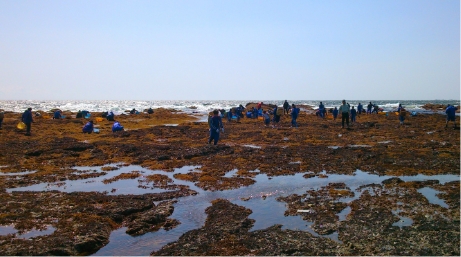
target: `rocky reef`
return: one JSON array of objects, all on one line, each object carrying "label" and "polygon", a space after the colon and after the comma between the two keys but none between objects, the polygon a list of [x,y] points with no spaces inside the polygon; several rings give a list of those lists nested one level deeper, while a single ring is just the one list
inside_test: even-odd
[{"label": "rocky reef", "polygon": [[[255,221],[248,218],[252,211],[222,199],[215,200],[206,211],[207,219],[203,227],[186,233],[177,241],[165,246],[152,255],[459,255],[460,240],[459,229],[459,181],[441,184],[437,181],[403,182],[397,176],[460,174],[460,130],[445,127],[445,116],[438,114],[424,114],[406,118],[404,125],[400,125],[396,114],[360,115],[350,129],[341,129],[341,120],[322,119],[304,110],[298,118],[299,128],[291,128],[289,115],[282,116],[280,128],[266,127],[261,120],[244,118],[239,121],[224,122],[225,130],[217,146],[206,144],[209,135],[207,122],[198,122],[199,117],[172,110],[158,109],[152,114],[119,115],[115,117],[127,130],[115,133],[111,131],[112,122],[102,118],[100,113],[93,113],[92,117],[100,133],[83,134],[81,128],[89,120],[71,117],[75,114],[65,112],[66,119],[52,120],[46,111],[32,123],[32,136],[25,136],[23,131],[16,128],[20,114],[7,112],[0,135],[0,226],[11,226],[20,233],[54,227],[54,233],[25,239],[14,233],[0,236],[0,255],[90,255],[107,244],[112,230],[125,226],[129,235],[140,235],[162,229],[168,230],[178,225],[179,221],[171,218],[176,200],[198,193],[183,185],[172,185],[168,177],[159,175],[143,178],[141,182],[159,188],[168,188],[168,192],[139,195],[112,195],[107,192],[7,191],[9,189],[45,183],[59,183],[63,181],[96,178],[113,171],[109,168],[102,172],[81,172],[74,167],[83,166],[99,166],[107,164],[139,165],[147,169],[169,171],[185,166],[201,166],[196,170],[174,175],[176,179],[187,181],[204,190],[221,191],[254,185],[254,169],[271,177],[304,173],[306,178],[343,174],[353,175],[356,169],[378,175],[396,177],[377,184],[362,186],[360,198],[348,201],[340,201],[358,194],[343,183],[333,183],[319,189],[276,198],[287,205],[285,215],[302,217],[318,235],[338,234],[338,241],[301,231],[283,230],[280,225],[249,232]],[[447,208],[429,202],[417,190],[426,186],[439,191],[438,197],[448,204]],[[126,179],[141,179],[139,173],[132,171],[115,177],[105,183]],[[395,227],[399,215],[412,218],[412,226]],[[347,207],[351,212],[342,220],[337,215]],[[231,170],[237,170],[236,176],[230,177],[224,175]]]}]

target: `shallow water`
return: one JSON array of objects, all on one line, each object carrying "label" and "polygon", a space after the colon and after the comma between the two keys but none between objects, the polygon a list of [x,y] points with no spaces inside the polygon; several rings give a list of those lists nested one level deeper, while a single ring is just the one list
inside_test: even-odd
[{"label": "shallow water", "polygon": [[[88,191],[106,192],[110,195],[125,194],[139,194],[163,192],[168,190],[153,187],[143,182],[143,177],[121,180],[105,185],[102,180],[112,178],[122,173],[130,173],[137,170],[142,176],[154,174],[161,174],[166,175],[174,181],[171,185],[187,185],[191,189],[197,191],[197,195],[180,198],[174,206],[174,212],[170,218],[179,220],[181,224],[168,231],[162,230],[135,237],[125,234],[126,228],[121,228],[112,232],[109,244],[99,250],[95,255],[149,255],[153,250],[158,250],[169,242],[175,241],[185,232],[202,227],[206,219],[205,209],[211,205],[211,201],[219,198],[226,199],[235,204],[251,209],[253,213],[248,218],[256,220],[251,231],[267,228],[276,224],[281,224],[283,229],[300,230],[309,232],[316,236],[320,236],[309,227],[313,223],[302,220],[301,216],[285,216],[286,204],[275,199],[280,196],[287,196],[293,194],[304,194],[309,190],[317,190],[331,183],[344,183],[355,193],[354,197],[340,199],[340,201],[348,203],[359,198],[362,193],[369,189],[355,190],[361,186],[375,183],[379,184],[391,176],[381,176],[357,170],[354,175],[347,175],[320,173],[326,176],[322,178],[318,176],[306,179],[302,176],[307,173],[299,173],[294,175],[269,177],[265,174],[259,174],[258,170],[252,171],[258,173],[253,180],[257,181],[252,185],[231,190],[219,191],[204,191],[191,182],[175,179],[173,174],[186,173],[201,167],[197,166],[187,166],[168,172],[157,170],[149,170],[142,167],[133,165],[129,166],[115,165],[120,169],[109,171],[104,175],[99,177],[72,181],[68,180],[57,183],[45,183],[19,188],[7,189],[7,192],[18,191],[37,191],[58,190],[63,192]],[[456,181],[460,180],[460,175],[443,175],[431,176],[420,175],[416,176],[405,176],[399,177],[405,181],[439,180],[442,184],[451,181]],[[417,190],[431,202],[443,206],[444,202],[435,196],[438,191],[429,188]],[[100,167],[75,167],[76,172],[102,172]],[[347,207],[337,214],[340,221],[345,220],[350,212],[351,208]],[[401,221],[394,224],[396,226],[409,226],[413,222],[400,216]],[[236,176],[238,170],[234,169],[226,173],[225,177]],[[325,236],[338,241],[338,233]]]},{"label": "shallow water", "polygon": [[57,229],[52,226],[48,225],[46,229],[42,230],[38,230],[34,229],[25,233],[18,233],[18,230],[15,229],[14,226],[10,225],[11,226],[0,226],[0,235],[16,234],[16,238],[29,239],[35,237],[49,235],[53,233],[53,232]]}]

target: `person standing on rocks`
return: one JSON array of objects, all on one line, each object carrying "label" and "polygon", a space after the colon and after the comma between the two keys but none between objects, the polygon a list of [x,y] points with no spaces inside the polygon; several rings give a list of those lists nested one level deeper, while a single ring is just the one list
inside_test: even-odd
[{"label": "person standing on rocks", "polygon": [[356,108],[355,110],[353,105],[350,111],[351,117],[350,115],[351,120],[351,124],[352,123],[356,122],[356,117],[357,113]]},{"label": "person standing on rocks", "polygon": [[363,106],[360,102],[357,107],[358,116],[359,114],[360,116],[363,111]]},{"label": "person standing on rocks", "polygon": [[323,103],[321,102],[320,101],[319,108],[319,114],[321,118],[325,118],[325,107]]},{"label": "person standing on rocks", "polygon": [[291,125],[292,123],[292,127],[298,127],[297,123],[296,119],[297,120],[300,110],[300,109],[295,106],[295,104],[292,104],[291,113],[292,118]]},{"label": "person standing on rocks", "polygon": [[371,114],[372,112],[373,105],[370,101],[369,104],[367,106],[367,114]]},{"label": "person standing on rocks", "polygon": [[4,117],[4,111],[2,110],[0,110],[0,130],[2,130],[2,124]]},{"label": "person standing on rocks", "polygon": [[288,102],[287,101],[286,99],[283,105],[284,113],[284,114],[288,114],[289,112],[290,106]]},{"label": "person standing on rocks", "polygon": [[281,113],[279,112],[279,108],[280,107],[276,106],[273,111],[273,116],[274,114],[273,121],[273,127],[278,127],[279,121],[280,123]]},{"label": "person standing on rocks", "polygon": [[29,108],[23,113],[21,121],[26,125],[26,136],[30,136],[31,134],[31,124],[33,121],[32,108]]},{"label": "person standing on rocks", "polygon": [[344,124],[346,120],[347,128],[349,128],[349,117],[350,107],[346,102],[344,99],[342,102],[342,104],[339,109],[339,113],[341,113],[342,117],[342,128],[344,128]]},{"label": "person standing on rocks", "polygon": [[210,119],[209,125],[210,127],[210,137],[208,141],[208,144],[211,144],[212,141],[214,141],[214,145],[217,145],[218,141],[219,141],[220,131],[224,132],[224,129],[222,121],[221,116],[219,116],[219,112],[218,110],[214,110],[213,112],[213,116]]},{"label": "person standing on rocks", "polygon": [[448,123],[449,121],[453,121],[454,125],[454,128],[456,128],[456,115],[455,115],[457,108],[452,105],[447,105],[445,112],[447,114],[446,125],[445,127],[448,127]]},{"label": "person standing on rocks", "polygon": [[336,121],[337,115],[338,117],[338,112],[339,112],[337,108],[338,107],[334,107],[334,110],[332,112],[334,121],[335,119]]}]

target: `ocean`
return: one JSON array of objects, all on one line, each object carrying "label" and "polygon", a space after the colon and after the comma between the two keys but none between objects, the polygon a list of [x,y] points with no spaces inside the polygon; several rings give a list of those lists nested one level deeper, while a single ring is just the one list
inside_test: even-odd
[{"label": "ocean", "polygon": [[[53,100],[0,100],[0,109],[7,111],[16,112],[20,113],[30,107],[35,111],[49,111],[57,108],[66,111],[76,112],[80,110],[85,110],[91,112],[97,112],[112,111],[117,115],[130,110],[134,108],[140,112],[151,107],[152,109],[161,108],[173,109],[189,113],[207,113],[215,109],[223,109],[228,110],[241,104],[244,106],[248,103],[255,102],[262,102],[266,104],[276,104],[281,107],[285,100],[183,100],[163,100],[159,101],[133,100],[87,100],[83,101],[71,100],[72,101],[61,100],[57,101]],[[400,103],[409,111],[415,111],[418,113],[445,113],[442,111],[430,111],[422,109],[423,105],[428,103],[437,104],[444,104],[459,105],[461,100],[349,100],[348,103],[352,106],[356,106],[360,103],[365,106],[370,102],[377,105],[385,111],[395,111]],[[339,107],[342,101],[340,100],[288,100],[289,104],[304,105],[309,105],[316,109],[321,101],[328,108]]]}]

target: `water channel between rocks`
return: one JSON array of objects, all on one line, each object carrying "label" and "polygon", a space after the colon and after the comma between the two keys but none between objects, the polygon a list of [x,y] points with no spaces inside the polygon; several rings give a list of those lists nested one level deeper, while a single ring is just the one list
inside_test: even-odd
[{"label": "water channel between rocks", "polygon": [[[127,228],[123,227],[112,232],[109,243],[93,255],[148,255],[153,251],[158,250],[169,242],[175,241],[185,232],[202,227],[206,219],[205,209],[211,205],[211,201],[218,198],[226,199],[235,204],[251,209],[253,213],[248,218],[256,220],[251,231],[264,229],[275,224],[283,225],[282,229],[301,230],[319,236],[310,228],[311,222],[304,221],[301,216],[285,216],[286,204],[275,199],[280,196],[287,196],[293,194],[304,194],[308,190],[317,190],[331,183],[344,183],[355,193],[354,197],[341,199],[342,202],[350,202],[359,198],[363,191],[355,191],[358,187],[374,183],[378,184],[391,176],[380,176],[357,170],[354,175],[323,174],[328,177],[319,177],[303,178],[304,172],[293,175],[270,177],[264,174],[257,174],[253,185],[232,190],[218,191],[204,191],[191,182],[175,179],[173,174],[184,174],[201,167],[195,166],[188,166],[176,169],[172,172],[166,172],[158,170],[150,170],[137,165],[126,166],[118,164],[105,166],[116,166],[118,170],[106,171],[107,174],[94,178],[62,181],[58,183],[43,183],[20,188],[7,189],[7,192],[18,191],[41,191],[58,190],[63,192],[88,191],[105,192],[110,195],[157,193],[169,191],[144,185],[143,177],[154,174],[166,175],[174,181],[171,185],[186,185],[199,193],[197,195],[180,198],[174,206],[174,213],[169,217],[178,220],[182,223],[169,231],[161,230],[143,235],[134,237],[125,233]],[[416,176],[404,176],[398,177],[404,181],[420,181],[437,179],[442,184],[460,179],[460,175],[440,175],[432,176],[418,175]],[[426,187],[418,190],[431,203],[447,208],[447,204],[436,196],[438,191]],[[112,178],[123,173],[130,173],[134,171],[140,172],[142,176],[135,179],[123,179],[104,185],[103,180]],[[399,216],[396,211],[394,214],[402,219],[397,222],[393,226],[409,226],[413,221],[409,218]],[[79,167],[74,169],[80,172],[102,172],[101,167]],[[344,221],[352,208],[347,207],[338,214],[339,221]],[[15,233],[11,227],[5,226],[0,228],[0,234]],[[225,174],[225,178],[235,176],[237,170],[233,170]],[[339,242],[337,232],[326,236]],[[50,227],[40,235],[53,233],[54,228]],[[6,174],[1,175],[19,176],[23,174],[20,173]],[[254,173],[260,173],[256,169]],[[241,199],[250,199],[245,201]]]}]

